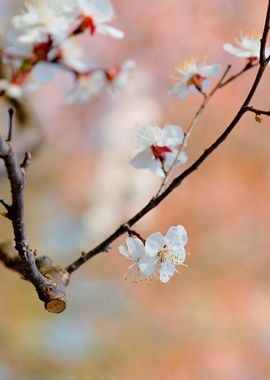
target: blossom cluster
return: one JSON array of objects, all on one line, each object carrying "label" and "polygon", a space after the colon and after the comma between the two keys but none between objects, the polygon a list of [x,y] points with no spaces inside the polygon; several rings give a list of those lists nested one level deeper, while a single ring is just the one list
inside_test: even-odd
[{"label": "blossom cluster", "polygon": [[[158,232],[151,235],[144,241],[138,237],[131,236],[126,239],[126,246],[120,246],[119,251],[122,255],[130,260],[134,261],[130,268],[136,267],[137,273],[137,279],[148,278],[154,275],[158,276],[161,282],[168,282],[176,270],[176,266],[184,263],[185,259],[185,245],[187,241],[187,234],[184,226],[170,227],[165,236]],[[139,151],[131,161],[131,165],[138,169],[148,169],[156,175],[166,178],[171,169],[187,161],[187,157],[183,150],[186,145],[186,137],[181,127],[177,125],[166,125],[162,128],[155,126],[143,126],[138,129],[136,137],[137,147]],[[177,82],[170,92],[177,95],[181,99],[185,99],[189,93],[200,93],[206,97],[206,93],[210,86],[210,78],[221,74],[222,66],[219,64],[214,64],[198,63],[196,57],[192,57],[186,60],[180,65],[176,66],[176,70],[181,77],[175,78]],[[260,35],[253,33],[247,35],[240,33],[240,39],[236,41],[236,46],[228,43],[223,46],[225,51],[236,56],[247,60],[247,67],[255,65],[258,61],[260,56]],[[270,48],[266,47],[266,55],[269,56],[270,52]]]},{"label": "blossom cluster", "polygon": [[78,43],[77,34],[86,33],[91,37],[98,34],[119,39],[125,37],[123,32],[107,24],[114,18],[114,10],[109,0],[28,0],[25,4],[25,8],[23,12],[13,18],[6,33],[5,46],[2,52],[2,56],[5,63],[11,66],[9,79],[0,78],[0,94],[5,94],[12,98],[20,98],[26,93],[33,91],[38,88],[38,84],[50,81],[57,70],[64,70],[74,74],[75,84],[68,96],[69,101],[87,101],[100,92],[107,86],[112,89],[121,89],[126,85],[129,72],[134,68],[134,62],[129,60],[120,65],[110,67],[106,69],[92,69],[88,67],[83,58],[83,51]]},{"label": "blossom cluster", "polygon": [[[210,85],[210,77],[220,75],[222,67],[220,64],[214,64],[210,65],[203,63],[198,64],[196,57],[191,57],[183,62],[182,64],[176,66],[176,70],[180,77],[175,78],[177,82],[174,87],[169,92],[175,94],[181,99],[185,99],[189,93],[201,93],[205,95]],[[249,34],[245,34],[241,32],[239,39],[236,39],[236,46],[229,43],[224,44],[223,48],[227,52],[238,57],[247,59],[247,64],[253,65],[258,62],[260,55],[260,42],[261,36],[257,33],[253,32]],[[266,55],[270,55],[270,48],[266,47]]]},{"label": "blossom cluster", "polygon": [[177,226],[170,227],[165,236],[158,232],[152,234],[144,241],[137,237],[130,237],[126,238],[126,246],[119,246],[119,252],[126,258],[134,262],[129,269],[136,267],[137,275],[136,279],[150,278],[154,276],[158,276],[161,282],[165,283],[169,281],[173,274],[177,271],[176,267],[184,264],[186,253],[184,248],[188,240],[186,229],[181,225]]},{"label": "blossom cluster", "polygon": [[[91,39],[97,34],[122,40],[124,33],[108,24],[115,16],[113,7],[109,0],[26,0],[24,10],[13,18],[5,36],[5,44],[1,54],[2,63],[8,66],[7,78],[0,78],[0,95],[6,95],[11,98],[18,99],[28,93],[36,90],[40,84],[49,82],[57,71],[62,70],[72,74],[75,81],[73,87],[66,97],[69,102],[79,101],[84,102],[91,100],[106,88],[121,89],[127,85],[129,75],[136,63],[129,59],[121,64],[105,68],[89,68],[84,59],[83,51],[79,45],[77,35],[84,33]],[[126,240],[126,244],[119,247],[119,253],[134,263],[129,268],[136,268],[136,279],[158,277],[162,283],[167,283],[177,270],[177,266],[183,265],[186,255],[185,246],[188,239],[186,229],[181,225],[169,227],[165,236],[158,232],[153,233],[145,240],[133,231]],[[167,124],[162,128],[155,126],[142,126],[137,131],[136,139],[138,152],[130,163],[137,169],[148,169],[157,176],[163,177],[162,186],[166,183],[167,177],[174,167],[186,163],[187,159],[184,149],[187,144],[187,136],[179,125]],[[199,63],[196,57],[191,57],[176,67],[177,74],[176,83],[169,92],[184,100],[191,93],[200,93],[207,99],[207,92],[211,84],[211,78],[221,74],[222,66],[218,64]],[[240,38],[236,40],[236,45],[226,43],[223,47],[226,52],[247,60],[248,67],[257,64],[260,56],[260,37],[257,33],[246,34],[240,33]],[[270,55],[270,48],[266,47],[266,55]]]}]

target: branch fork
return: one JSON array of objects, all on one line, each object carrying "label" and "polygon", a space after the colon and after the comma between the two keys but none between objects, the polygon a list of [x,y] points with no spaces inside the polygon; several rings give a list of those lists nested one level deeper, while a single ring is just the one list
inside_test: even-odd
[{"label": "branch fork", "polygon": [[23,161],[21,165],[18,164],[11,142],[12,136],[12,119],[13,113],[10,111],[10,120],[8,138],[6,142],[0,135],[0,156],[4,162],[10,184],[12,202],[10,206],[3,200],[0,201],[7,211],[6,216],[12,222],[15,244],[15,248],[9,245],[9,249],[7,251],[7,245],[1,246],[0,258],[6,266],[20,273],[23,277],[34,285],[39,297],[44,303],[47,310],[51,312],[58,313],[62,311],[66,308],[66,300],[65,289],[69,280],[69,274],[63,269],[53,265],[50,259],[36,258],[29,246],[26,231],[24,219],[24,195],[25,175],[31,159],[30,153],[26,153]]},{"label": "branch fork", "polygon": [[[206,105],[211,96],[218,90],[237,78],[250,68],[258,66],[258,71],[247,97],[231,122],[219,137],[185,170],[170,182],[165,188],[165,181],[158,193],[139,211],[124,224],[120,225],[113,233],[97,246],[87,252],[83,252],[79,258],[65,268],[55,266],[50,258],[46,256],[37,257],[35,252],[30,249],[26,233],[24,218],[24,197],[25,173],[32,157],[27,152],[21,165],[18,165],[11,143],[12,137],[12,123],[13,111],[9,111],[10,120],[8,137],[6,142],[0,135],[0,157],[4,162],[10,184],[12,201],[11,205],[0,199],[0,203],[6,208],[8,217],[12,222],[15,244],[15,250],[12,243],[0,243],[0,260],[9,268],[19,273],[35,287],[39,297],[44,303],[47,310],[54,313],[60,313],[67,307],[66,290],[71,274],[99,253],[107,251],[113,241],[126,233],[141,238],[139,234],[130,228],[157,206],[175,189],[181,185],[184,180],[201,166],[206,160],[227,138],[232,132],[240,120],[247,111],[253,112],[257,115],[265,115],[270,116],[270,111],[264,111],[253,108],[250,104],[261,80],[265,70],[270,60],[270,56],[266,58],[266,45],[269,32],[270,14],[270,0],[268,0],[268,4],[261,44],[259,63],[250,62],[238,73],[225,80],[226,75],[230,69],[229,65],[216,86],[208,96],[204,94],[204,99],[191,124],[185,135],[183,145],[184,145],[193,127]],[[169,176],[169,172],[165,174]]]}]

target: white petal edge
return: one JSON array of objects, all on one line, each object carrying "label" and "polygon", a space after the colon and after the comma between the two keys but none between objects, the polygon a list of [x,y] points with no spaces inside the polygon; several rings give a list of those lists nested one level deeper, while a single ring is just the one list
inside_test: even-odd
[{"label": "white petal edge", "polygon": [[126,239],[126,243],[128,250],[129,257],[134,260],[136,260],[144,256],[145,254],[145,248],[143,243],[139,238],[135,237],[129,237],[127,238]]},{"label": "white petal edge", "polygon": [[169,228],[165,236],[165,240],[166,244],[171,245],[178,245],[185,246],[188,240],[188,237],[187,232],[184,226],[180,225],[176,226],[173,226]]},{"label": "white petal edge", "polygon": [[160,270],[159,269],[160,274],[159,278],[162,283],[167,283],[173,275],[175,272],[175,268],[174,264],[168,263],[170,262],[165,261],[164,263],[161,263]]},{"label": "white petal edge", "polygon": [[184,138],[184,133],[181,127],[177,125],[171,124],[166,124],[162,130],[162,144],[165,146],[173,146],[180,145],[182,142]]},{"label": "white petal edge", "polygon": [[151,160],[152,162],[153,156],[151,150],[148,148],[136,154],[134,158],[130,161],[130,163],[134,168],[139,169],[146,169],[149,167]]}]

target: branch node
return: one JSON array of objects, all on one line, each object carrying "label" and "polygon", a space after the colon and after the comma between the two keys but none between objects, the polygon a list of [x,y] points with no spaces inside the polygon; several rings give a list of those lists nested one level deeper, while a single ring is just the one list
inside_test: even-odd
[{"label": "branch node", "polygon": [[0,204],[2,204],[5,208],[7,212],[6,213],[2,213],[2,215],[6,218],[10,220],[12,220],[12,206],[8,204],[2,199],[0,199]]}]

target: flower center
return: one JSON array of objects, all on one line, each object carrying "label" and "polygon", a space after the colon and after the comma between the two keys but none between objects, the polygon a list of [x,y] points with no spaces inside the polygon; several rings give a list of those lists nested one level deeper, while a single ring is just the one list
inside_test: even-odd
[{"label": "flower center", "polygon": [[158,254],[157,256],[161,259],[160,260],[161,263],[166,261],[167,259],[167,250],[165,246]]},{"label": "flower center", "polygon": [[52,41],[53,43],[51,36],[48,36],[48,41],[44,42],[42,42],[34,46],[33,49],[32,53],[33,53],[32,63],[36,63],[43,60],[46,61],[48,58],[48,54],[50,51],[52,47]]},{"label": "flower center", "polygon": [[167,146],[162,146],[152,145],[151,148],[153,154],[156,160],[157,159],[158,159],[162,161],[165,160],[166,154],[166,153],[170,153],[173,151]]},{"label": "flower center", "polygon": [[165,262],[166,261],[171,262],[169,263],[173,264],[177,265],[179,262],[179,258],[177,254],[170,249],[171,248],[165,245],[161,251],[159,252],[157,256],[159,257],[161,263]]},{"label": "flower center", "polygon": [[121,70],[119,67],[113,67],[115,68],[108,69],[105,74],[106,74],[106,77],[108,81],[112,81],[120,74]]},{"label": "flower center", "polygon": [[81,18],[81,22],[79,26],[77,28],[73,33],[74,35],[77,34],[84,32],[87,29],[89,29],[91,35],[95,34],[96,26],[92,17],[90,16],[83,15],[79,18]]},{"label": "flower center", "polygon": [[24,84],[26,77],[25,73],[21,73],[23,72],[19,73],[13,76],[12,80],[11,78],[11,82],[13,85],[22,86]]},{"label": "flower center", "polygon": [[181,75],[185,75],[189,73],[192,68],[197,67],[196,63],[197,61],[197,57],[189,57],[191,58],[187,59],[180,64],[176,66],[176,71],[178,71]]},{"label": "flower center", "polygon": [[254,56],[255,57],[248,57],[247,60],[249,65],[254,65],[258,62],[258,58]]},{"label": "flower center", "polygon": [[200,91],[202,90],[202,81],[206,79],[206,77],[204,77],[201,75],[197,73],[198,74],[194,74],[187,82],[188,86],[193,85]]}]

